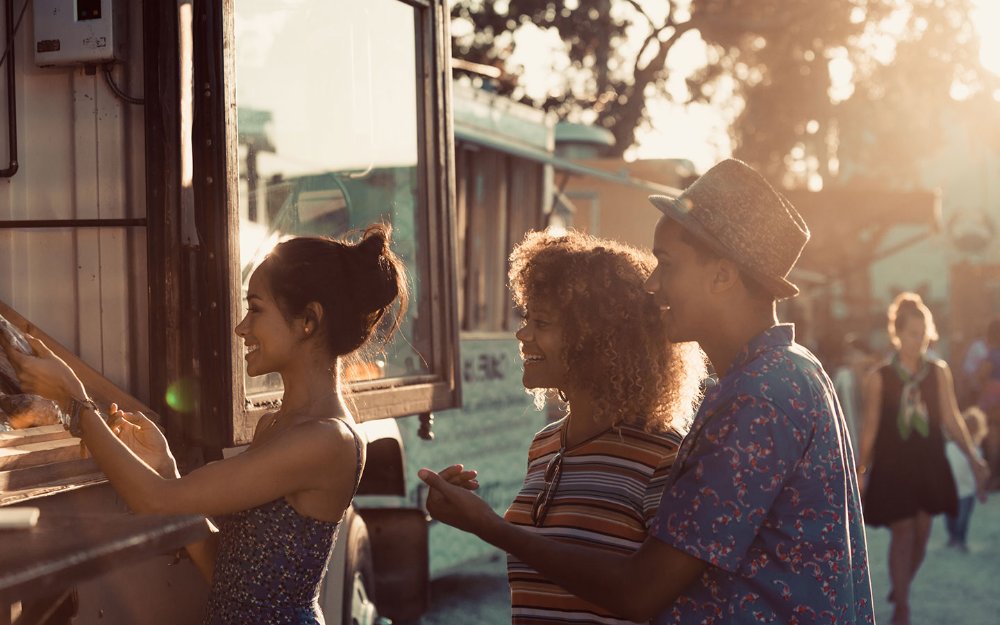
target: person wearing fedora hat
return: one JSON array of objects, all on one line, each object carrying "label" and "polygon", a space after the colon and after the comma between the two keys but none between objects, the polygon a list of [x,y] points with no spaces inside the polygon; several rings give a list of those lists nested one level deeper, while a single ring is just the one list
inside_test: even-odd
[{"label": "person wearing fedora hat", "polygon": [[744,163],[730,158],[714,166],[678,197],[652,196],[649,201],[663,213],[654,231],[653,250],[658,265],[645,284],[665,319],[670,342],[699,342],[718,376],[717,383],[709,388],[669,474],[656,515],[649,522],[648,538],[634,555],[611,554],[534,535],[503,522],[474,494],[426,469],[419,476],[431,486],[427,507],[435,518],[475,534],[520,559],[573,594],[632,620],[660,623],[791,623],[796,622],[875,623],[859,491],[848,430],[831,381],[816,357],[794,341],[794,326],[778,324],[775,303],[799,293],[788,277],[810,235],[807,226],[791,204],[759,174]]}]

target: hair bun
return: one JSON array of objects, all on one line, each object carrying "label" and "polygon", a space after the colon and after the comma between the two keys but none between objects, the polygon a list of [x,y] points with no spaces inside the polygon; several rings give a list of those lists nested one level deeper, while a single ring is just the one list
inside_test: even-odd
[{"label": "hair bun", "polygon": [[375,260],[382,256],[388,251],[391,232],[391,227],[383,224],[376,224],[368,227],[364,232],[362,238],[355,246],[360,255],[366,259]]},{"label": "hair bun", "polygon": [[323,337],[330,355],[338,357],[352,353],[376,335],[384,342],[388,341],[399,327],[405,314],[409,300],[405,266],[390,248],[391,226],[377,224],[367,228],[355,242],[327,237],[297,237],[278,243],[258,270],[267,281],[276,302],[287,320],[306,316],[308,305],[314,302],[322,306],[324,313],[321,323]]},{"label": "hair bun", "polygon": [[381,311],[392,303],[399,293],[398,278],[401,266],[399,260],[390,248],[391,226],[384,224],[374,224],[365,229],[360,242],[347,248],[350,253],[356,284],[363,288],[356,289],[360,297],[356,304],[366,314]]}]

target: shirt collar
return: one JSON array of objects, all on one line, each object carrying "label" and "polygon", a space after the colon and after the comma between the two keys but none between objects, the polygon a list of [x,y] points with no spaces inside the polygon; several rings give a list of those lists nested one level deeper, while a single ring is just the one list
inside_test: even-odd
[{"label": "shirt collar", "polygon": [[778,348],[790,346],[794,341],[794,324],[778,324],[767,329],[756,336],[743,346],[734,359],[725,376],[716,380],[715,384],[707,390],[702,403],[702,409],[709,405],[714,405],[720,398],[730,396],[728,391],[740,378],[738,372],[745,368],[762,353]]},{"label": "shirt collar", "polygon": [[726,375],[736,373],[763,352],[771,349],[790,346],[794,341],[795,337],[794,330],[794,324],[789,323],[774,325],[753,338],[742,348],[733,361]]}]

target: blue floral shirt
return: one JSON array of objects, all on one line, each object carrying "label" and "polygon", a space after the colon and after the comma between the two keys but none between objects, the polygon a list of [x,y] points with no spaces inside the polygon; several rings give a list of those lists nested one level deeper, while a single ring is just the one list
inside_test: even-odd
[{"label": "blue floral shirt", "polygon": [[768,329],[745,346],[725,376],[708,393],[679,452],[656,516],[650,523],[650,535],[710,564],[700,579],[653,621],[658,624],[800,623],[875,623],[858,484],[845,421],[830,380],[811,352],[794,342],[794,326],[780,325]]}]

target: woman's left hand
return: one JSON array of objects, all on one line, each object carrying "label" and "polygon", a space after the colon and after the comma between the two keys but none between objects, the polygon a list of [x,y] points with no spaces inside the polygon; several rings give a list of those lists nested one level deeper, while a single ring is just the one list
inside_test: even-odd
[{"label": "woman's left hand", "polygon": [[36,355],[25,354],[1,341],[8,358],[16,370],[22,389],[26,393],[38,395],[55,401],[65,407],[73,397],[80,399],[86,398],[86,391],[82,383],[68,364],[55,354],[41,341],[27,334],[26,338]]},{"label": "woman's left hand", "polygon": [[170,451],[168,442],[156,425],[141,412],[132,413],[120,410],[116,404],[112,403],[110,409],[110,417],[108,423],[112,430],[125,445],[142,460],[162,476],[168,478],[178,477],[176,462]]},{"label": "woman's left hand", "polygon": [[477,479],[478,473],[476,470],[465,470],[462,464],[455,464],[448,467],[437,473],[443,479],[454,485],[459,486],[468,490],[475,490],[479,488],[479,483]]},{"label": "woman's left hand", "polygon": [[453,484],[427,468],[418,471],[418,477],[430,487],[427,499],[427,511],[436,519],[461,530],[479,535],[490,528],[493,523],[504,522],[484,500],[460,485]]}]

